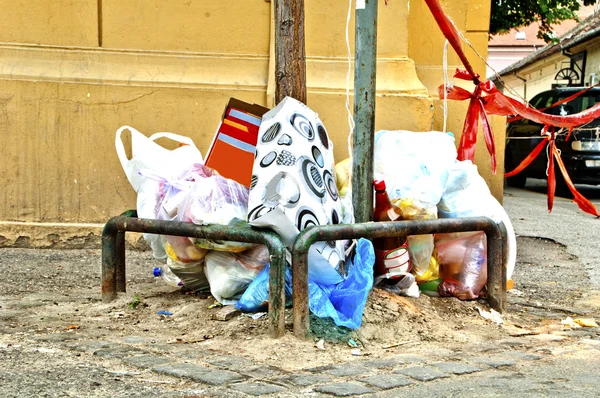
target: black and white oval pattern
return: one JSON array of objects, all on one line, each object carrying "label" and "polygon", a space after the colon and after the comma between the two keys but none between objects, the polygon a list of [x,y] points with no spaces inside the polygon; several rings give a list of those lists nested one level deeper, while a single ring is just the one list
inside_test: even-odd
[{"label": "black and white oval pattern", "polygon": [[329,170],[325,170],[323,174],[323,178],[325,186],[331,198],[335,201],[337,201],[339,197],[339,194],[335,180],[335,179],[332,174]]},{"label": "black and white oval pattern", "polygon": [[263,135],[261,140],[265,143],[273,141],[277,136],[279,133],[281,129],[281,124],[278,122],[276,122],[267,129]]},{"label": "black and white oval pattern", "polygon": [[296,113],[291,116],[290,121],[293,127],[303,136],[309,141],[313,141],[315,137],[315,133],[311,123],[306,117],[300,114]]},{"label": "black and white oval pattern", "polygon": [[270,166],[275,160],[277,157],[277,152],[273,151],[270,151],[260,162],[260,166],[263,168]]},{"label": "black and white oval pattern", "polygon": [[300,175],[303,180],[305,185],[316,197],[320,199],[324,198],[326,189],[324,185],[322,175],[321,177],[320,171],[316,163],[311,159],[307,157],[302,157],[299,159],[300,167]]}]

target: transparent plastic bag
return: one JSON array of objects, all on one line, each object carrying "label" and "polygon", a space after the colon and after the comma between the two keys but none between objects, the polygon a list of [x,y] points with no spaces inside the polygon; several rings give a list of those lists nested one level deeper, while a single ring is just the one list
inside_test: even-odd
[{"label": "transparent plastic bag", "polygon": [[440,276],[442,281],[438,287],[438,293],[442,296],[453,296],[463,300],[476,299],[487,281],[487,248],[485,234],[481,232],[463,232],[461,233],[435,234],[435,242],[440,264]]},{"label": "transparent plastic bag", "polygon": [[209,252],[205,259],[206,267],[205,271],[210,287],[211,294],[222,304],[227,305],[235,304],[240,296],[263,269],[269,261],[269,254],[266,246],[256,246],[242,253],[232,253],[213,251]]},{"label": "transparent plastic bag", "polygon": [[[195,165],[194,172],[194,182],[182,198],[177,194],[173,195],[162,205],[165,210],[176,208],[176,220],[190,222],[201,225],[217,224],[224,225],[232,225],[245,223],[247,212],[249,189],[235,181],[221,176],[213,170],[203,165]],[[214,250],[236,252],[241,252],[254,245],[249,243],[220,241],[194,238],[193,243],[200,248]]]},{"label": "transparent plastic bag", "polygon": [[[437,279],[439,276],[437,262],[433,256],[434,250],[434,238],[432,234],[416,235],[408,236],[409,253],[411,258],[412,271],[416,278],[417,283],[421,283]],[[392,202],[402,210],[402,218],[406,220],[428,220],[437,219],[437,206],[425,203],[418,200],[406,199],[397,199]]]},{"label": "transparent plastic bag", "polygon": [[503,222],[507,231],[508,253],[506,261],[507,279],[511,279],[516,262],[517,248],[516,236],[510,218],[500,203],[492,196],[485,180],[479,175],[477,167],[470,161],[457,161],[452,166],[444,193],[438,207],[438,211],[440,218],[474,217],[481,216],[489,217],[497,223]]},{"label": "transparent plastic bag", "polygon": [[161,236],[164,240],[164,250],[167,256],[167,265],[171,272],[177,276],[189,291],[208,290],[208,282],[205,275],[204,263],[204,259],[208,251],[204,249],[197,248],[187,237],[171,236]]}]

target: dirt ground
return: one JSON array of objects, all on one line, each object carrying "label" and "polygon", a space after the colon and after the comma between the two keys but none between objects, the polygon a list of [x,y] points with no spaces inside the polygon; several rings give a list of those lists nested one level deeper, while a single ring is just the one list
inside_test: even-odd
[{"label": "dirt ground", "polygon": [[[60,250],[0,249],[0,341],[23,341],[42,335],[57,333],[85,334],[85,338],[116,342],[132,336],[175,347],[181,344],[194,345],[200,349],[243,357],[289,370],[311,367],[349,360],[351,348],[348,343],[351,338],[360,346],[362,356],[380,358],[399,353],[420,353],[448,349],[457,351],[473,349],[508,339],[534,335],[565,335],[568,329],[559,322],[568,316],[599,317],[598,292],[590,291],[583,269],[564,247],[554,242],[535,238],[519,237],[518,261],[514,277],[515,287],[508,295],[509,301],[507,310],[502,316],[504,324],[498,325],[480,315],[477,308],[489,310],[484,300],[462,302],[453,298],[431,298],[423,295],[418,299],[399,297],[377,289],[371,292],[365,310],[362,327],[356,332],[336,327],[331,321],[313,320],[314,341],[301,341],[291,334],[291,311],[286,312],[287,334],[279,339],[268,338],[267,316],[255,320],[245,314],[224,322],[211,319],[218,308],[209,308],[215,300],[208,295],[186,294],[152,277],[152,269],[158,262],[146,251],[128,251],[127,256],[127,292],[111,303],[102,303],[100,293],[100,250]],[[323,337],[326,350],[319,350],[314,343]],[[157,315],[159,310],[171,312],[173,316]],[[384,346],[400,344],[396,347],[384,349]]]}]

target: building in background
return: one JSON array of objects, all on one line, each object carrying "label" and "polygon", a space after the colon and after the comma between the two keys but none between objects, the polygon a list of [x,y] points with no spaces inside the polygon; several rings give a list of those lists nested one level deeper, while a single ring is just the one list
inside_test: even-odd
[{"label": "building in background", "polygon": [[[3,0],[0,21],[0,129],[3,141],[0,150],[0,245],[59,246],[73,237],[97,236],[105,220],[135,206],[137,197],[125,177],[115,153],[115,131],[126,123],[147,134],[165,130],[191,137],[203,153],[207,151],[229,97],[272,107],[274,84],[274,64],[273,1],[251,0],[232,2],[200,0],[149,1],[145,0],[61,0],[41,1]],[[379,8],[376,129],[442,130],[443,108],[436,89],[443,81],[443,36],[424,2],[397,0]],[[327,126],[338,162],[347,156],[346,80],[348,64],[345,39],[348,1],[306,2],[305,23],[307,66],[308,104]],[[449,1],[444,9],[484,59],[487,55],[490,3],[482,0]],[[488,153],[481,147],[475,157],[496,198],[502,198],[502,175],[492,176]],[[459,137],[468,103],[454,102],[450,104],[448,127]],[[504,125],[499,119],[495,130],[498,154],[503,154]],[[468,55],[476,70],[483,74],[486,65],[469,50]],[[355,45],[353,17],[348,28],[351,45]],[[457,56],[449,54],[450,69],[460,66]]]},{"label": "building in background", "polygon": [[[547,45],[542,39],[537,38],[539,27],[537,22],[528,26],[512,30],[506,34],[493,35],[489,43],[488,56],[487,79],[493,78],[495,72],[499,72],[505,69]],[[578,25],[577,21],[573,20],[566,20],[562,24],[552,27],[556,37],[560,37]],[[578,15],[581,20],[585,20],[597,10],[598,5],[582,7]]]},{"label": "building in background", "polygon": [[521,60],[498,72],[501,79],[495,79],[496,83],[505,93],[519,96],[528,100],[540,92],[559,86],[585,87],[598,83],[600,75],[600,14],[596,12],[564,34],[560,36],[557,43],[548,45],[538,50]]}]

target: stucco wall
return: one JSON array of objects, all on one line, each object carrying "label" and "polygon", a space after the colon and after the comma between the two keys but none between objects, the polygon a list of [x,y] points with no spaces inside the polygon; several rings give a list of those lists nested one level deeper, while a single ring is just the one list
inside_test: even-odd
[{"label": "stucco wall", "polygon": [[[12,232],[19,223],[39,223],[40,228],[57,223],[99,223],[135,205],[135,195],[123,174],[114,150],[114,134],[119,125],[128,124],[147,134],[159,131],[170,131],[191,137],[205,154],[229,96],[269,106],[274,82],[269,70],[273,60],[273,42],[271,28],[272,3],[261,0],[247,0],[234,3],[180,0],[149,2],[145,0],[50,0],[43,2],[0,0],[0,128],[4,140],[0,150],[0,227],[0,236],[6,236],[8,221]],[[423,131],[441,128],[441,106],[434,88],[440,83],[443,39],[423,3],[400,0],[379,5],[377,129],[404,129]],[[318,112],[332,136],[337,161],[347,157],[346,140],[348,132],[345,109],[346,69],[345,27],[348,2],[306,0],[306,33],[308,105]],[[446,5],[453,20],[482,54],[486,52],[489,3],[479,0],[460,0]],[[486,172],[490,158],[478,152],[478,161],[496,196],[501,198],[501,179]],[[451,104],[450,131],[461,132],[466,104]],[[485,73],[484,63],[469,53],[478,71]],[[496,130],[498,143],[503,143],[501,124]],[[354,27],[353,20],[349,27],[352,48]],[[451,55],[451,71],[457,63],[455,55]]]}]

